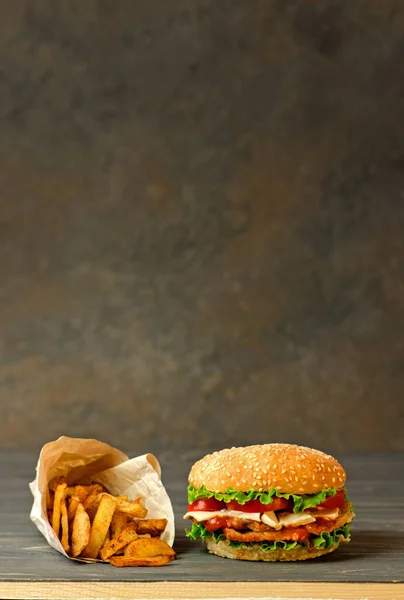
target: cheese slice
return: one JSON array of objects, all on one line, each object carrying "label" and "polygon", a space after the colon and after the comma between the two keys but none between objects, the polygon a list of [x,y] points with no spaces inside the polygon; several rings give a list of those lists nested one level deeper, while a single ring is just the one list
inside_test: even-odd
[{"label": "cheese slice", "polygon": [[302,513],[298,514],[292,513],[282,513],[278,514],[279,522],[282,526],[296,527],[305,525],[314,522],[315,518],[311,514],[307,513]]},{"label": "cheese slice", "polygon": [[308,514],[315,518],[322,518],[326,519],[333,520],[337,519],[339,515],[339,511],[338,508],[334,508],[336,509],[331,509],[319,511],[308,511]]},{"label": "cheese slice", "polygon": [[184,519],[193,519],[198,522],[203,522],[215,517],[230,517],[251,520],[251,521],[262,522],[276,530],[280,530],[283,526],[290,527],[298,527],[315,522],[316,518],[321,518],[333,520],[338,518],[339,509],[334,509],[319,511],[309,511],[297,514],[286,512],[276,514],[274,511],[268,511],[264,513],[251,513],[224,509],[220,511],[192,511],[188,512],[184,515]]},{"label": "cheese slice", "polygon": [[265,524],[277,530],[281,529],[282,525],[279,522],[275,512],[273,511],[267,511],[261,515],[261,521]]},{"label": "cheese slice", "polygon": [[261,518],[261,514],[258,512],[259,513],[254,513],[248,512],[250,513],[239,511],[229,510],[228,512],[228,516],[231,517],[235,518],[246,519],[255,521],[260,522]]},{"label": "cheese slice", "polygon": [[220,511],[191,511],[186,513],[183,518],[186,519],[194,519],[198,522],[202,522],[210,519],[217,516],[227,516],[228,511],[224,510]]},{"label": "cheese slice", "polygon": [[231,517],[235,518],[246,519],[259,522],[261,519],[260,513],[249,513],[240,511],[228,510],[225,509],[220,511],[192,511],[188,512],[184,515],[184,519],[189,519],[193,518],[198,522],[202,522],[210,519],[214,517]]}]

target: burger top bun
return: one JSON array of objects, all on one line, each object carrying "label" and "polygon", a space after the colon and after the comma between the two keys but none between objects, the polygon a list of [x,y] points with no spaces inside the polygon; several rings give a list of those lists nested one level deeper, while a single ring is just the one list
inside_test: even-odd
[{"label": "burger top bun", "polygon": [[290,493],[298,495],[319,493],[323,489],[332,487],[339,488],[344,486],[346,479],[346,473],[340,464],[332,457],[320,451],[301,446],[290,444],[273,443],[226,449],[207,455],[193,465],[189,475],[189,483],[197,488],[204,486],[212,492],[225,492],[230,488],[242,492],[253,490],[257,492],[265,492],[273,488],[282,493]]}]

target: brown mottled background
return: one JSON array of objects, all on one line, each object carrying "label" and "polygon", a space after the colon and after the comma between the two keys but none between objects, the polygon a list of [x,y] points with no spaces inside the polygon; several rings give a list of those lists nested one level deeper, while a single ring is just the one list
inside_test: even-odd
[{"label": "brown mottled background", "polygon": [[296,441],[330,450],[404,450],[404,8],[401,0],[306,1],[296,0],[35,0],[3,0],[0,6],[0,395],[0,439],[3,444],[35,447],[62,434],[98,437],[124,448],[142,451],[197,446],[203,451],[230,444],[269,441]]}]

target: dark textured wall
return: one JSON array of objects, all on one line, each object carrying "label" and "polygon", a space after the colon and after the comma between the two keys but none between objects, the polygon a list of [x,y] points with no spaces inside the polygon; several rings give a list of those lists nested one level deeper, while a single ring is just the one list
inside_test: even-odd
[{"label": "dark textured wall", "polygon": [[228,444],[267,441],[297,441],[328,449],[404,449],[404,241],[404,9],[401,0],[306,1],[296,0],[127,0],[5,1],[0,4],[0,326],[1,330],[0,437],[3,443],[36,446],[61,434],[96,436],[126,448],[142,450],[197,445],[203,450]]}]

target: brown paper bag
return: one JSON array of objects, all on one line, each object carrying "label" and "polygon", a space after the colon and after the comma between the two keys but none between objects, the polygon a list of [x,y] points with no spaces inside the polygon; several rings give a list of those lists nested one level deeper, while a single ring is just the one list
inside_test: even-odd
[{"label": "brown paper bag", "polygon": [[[69,486],[78,484],[101,483],[114,495],[127,495],[129,500],[142,496],[142,502],[148,511],[147,518],[166,518],[168,522],[161,538],[172,546],[175,534],[172,505],[160,478],[161,474],[160,466],[154,455],[147,454],[130,459],[123,453],[107,444],[93,439],[70,438],[62,436],[57,440],[44,445],[41,451],[36,469],[37,473],[36,478],[30,485],[34,500],[30,515],[31,519],[52,547],[69,558],[48,521],[46,505],[48,490],[53,488],[60,477],[64,476]],[[95,562],[90,559],[78,558],[82,562]]]}]

